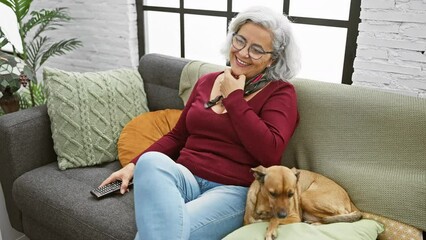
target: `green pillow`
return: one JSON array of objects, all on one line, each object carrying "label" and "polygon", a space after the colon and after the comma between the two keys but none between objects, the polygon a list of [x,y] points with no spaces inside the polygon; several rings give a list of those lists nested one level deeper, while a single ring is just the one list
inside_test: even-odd
[{"label": "green pillow", "polygon": [[58,165],[61,170],[98,164],[117,160],[117,140],[124,125],[136,116],[148,110],[146,96],[143,85],[143,81],[137,70],[129,69],[121,69],[99,72],[90,72],[84,73],[70,72],[49,68],[44,68],[43,75],[46,89],[48,114],[50,118],[54,148],[58,157]]},{"label": "green pillow", "polygon": [[[301,240],[299,239],[308,240],[375,240],[380,233],[384,230],[383,225],[373,220],[364,219],[353,223],[338,223],[319,225],[312,225],[305,223],[296,223],[285,225],[280,225],[278,229],[278,238],[275,240]],[[249,224],[238,229],[226,236],[223,240],[264,240],[264,237],[268,223],[266,222],[261,222],[259,223]]]}]

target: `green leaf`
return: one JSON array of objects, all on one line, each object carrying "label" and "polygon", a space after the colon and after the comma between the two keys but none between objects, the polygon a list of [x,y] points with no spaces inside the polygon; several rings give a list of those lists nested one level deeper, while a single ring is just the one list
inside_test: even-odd
[{"label": "green leaf", "polygon": [[28,85],[27,88],[20,92],[21,100],[22,100],[21,104],[24,104],[25,108],[27,108],[31,106],[31,97],[29,89],[30,87],[33,94],[35,107],[46,103],[46,96],[44,88],[44,84],[40,82],[41,83],[33,83]]},{"label": "green leaf", "polygon": [[24,61],[16,56],[0,51],[0,91],[4,91],[8,88],[13,92],[17,91],[21,87],[20,75],[24,72],[30,79],[34,78],[34,74],[25,63]]},{"label": "green leaf", "polygon": [[0,3],[2,3],[12,9],[16,16],[19,24],[20,24],[28,12],[31,4],[32,2],[32,0],[0,0]]},{"label": "green leaf", "polygon": [[27,46],[26,50],[27,54],[27,63],[31,68],[34,72],[36,69],[44,51],[45,47],[44,47],[47,43],[49,39],[48,37],[37,37],[39,38],[35,39],[28,45]]},{"label": "green leaf", "polygon": [[31,11],[31,17],[22,27],[23,36],[25,37],[30,30],[39,25],[39,27],[33,37],[36,38],[43,32],[49,30],[54,30],[57,28],[54,26],[62,26],[62,23],[69,21],[71,19],[67,13],[65,8],[58,8],[51,10],[47,10],[43,9],[39,11]]},{"label": "green leaf", "polygon": [[16,92],[20,87],[19,75],[12,73],[6,73],[8,74],[4,74],[0,75],[0,91],[3,92],[8,88],[13,92]]},{"label": "green leaf", "polygon": [[6,37],[3,31],[2,30],[0,26],[0,49],[9,43],[12,44]]},{"label": "green leaf", "polygon": [[1,67],[10,66],[12,68],[16,67],[18,62],[22,62],[22,59],[20,59],[15,56],[2,51],[0,51],[0,65]]},{"label": "green leaf", "polygon": [[14,11],[14,5],[15,7],[14,1],[4,0],[0,0],[0,3],[2,3],[10,8]]},{"label": "green leaf", "polygon": [[66,40],[62,40],[51,45],[49,49],[45,52],[44,52],[42,58],[41,56],[40,65],[41,65],[51,57],[54,56],[58,56],[66,54],[67,52],[75,50],[77,48],[82,46],[82,45],[81,41],[77,40],[74,38]]},{"label": "green leaf", "polygon": [[26,109],[31,107],[30,99],[22,96],[24,95],[21,92],[20,94],[20,104],[19,102],[20,106],[20,109]]},{"label": "green leaf", "polygon": [[0,48],[1,48],[8,44],[9,42],[7,38],[3,38],[3,40],[0,39]]}]

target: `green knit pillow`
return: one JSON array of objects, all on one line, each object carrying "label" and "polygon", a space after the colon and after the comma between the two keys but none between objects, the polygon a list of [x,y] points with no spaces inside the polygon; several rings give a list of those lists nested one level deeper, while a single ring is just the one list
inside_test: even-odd
[{"label": "green knit pillow", "polygon": [[124,125],[136,116],[148,110],[146,96],[143,85],[143,81],[137,70],[129,69],[121,69],[99,72],[90,72],[84,73],[70,72],[49,68],[44,68],[43,75],[46,89],[48,114],[50,118],[54,148],[58,157],[58,165],[61,170],[78,167],[91,166],[102,163],[113,161],[117,159],[117,140]]}]

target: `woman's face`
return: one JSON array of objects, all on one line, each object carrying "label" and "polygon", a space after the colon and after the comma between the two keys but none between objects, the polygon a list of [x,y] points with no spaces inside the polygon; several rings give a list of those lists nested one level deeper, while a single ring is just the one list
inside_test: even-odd
[{"label": "woman's face", "polygon": [[[271,53],[261,54],[260,58],[256,60],[251,57],[256,56],[260,49],[266,52],[270,52],[273,50],[272,43],[272,33],[266,29],[258,25],[251,22],[248,22],[241,27],[234,37],[233,41],[234,43],[230,49],[230,62],[232,73],[234,76],[245,75],[247,79],[249,79],[264,71],[266,67],[269,67],[273,61]],[[242,49],[238,50],[235,46],[239,46],[234,41],[240,42],[240,46],[244,46]],[[250,48],[250,54],[248,53]],[[244,39],[245,41],[245,46],[244,45]]]}]

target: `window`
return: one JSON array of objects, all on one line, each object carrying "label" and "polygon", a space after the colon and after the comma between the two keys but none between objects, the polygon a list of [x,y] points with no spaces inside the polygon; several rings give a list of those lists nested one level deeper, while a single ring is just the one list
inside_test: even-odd
[{"label": "window", "polygon": [[302,57],[302,69],[297,77],[330,82],[352,84],[353,62],[355,57],[360,9],[360,0],[217,0],[137,0],[138,25],[139,33],[139,52],[141,56],[147,53],[161,53],[173,56],[199,60],[224,65],[226,58],[219,53],[225,39],[228,22],[239,12],[251,6],[263,5],[282,13],[286,13],[294,22],[294,31],[301,49]]},{"label": "window", "polygon": [[[0,27],[5,35],[7,39],[13,43],[15,47],[17,52],[22,52],[22,44],[20,41],[18,24],[15,16],[12,10],[7,6],[1,3],[0,4],[0,14],[1,18]],[[13,52],[13,49],[11,44],[6,44],[1,50],[9,52]],[[1,38],[0,41],[2,40]]]}]

